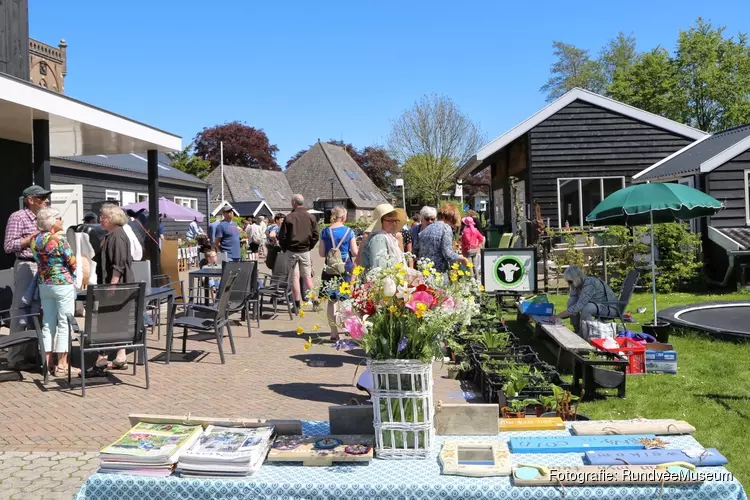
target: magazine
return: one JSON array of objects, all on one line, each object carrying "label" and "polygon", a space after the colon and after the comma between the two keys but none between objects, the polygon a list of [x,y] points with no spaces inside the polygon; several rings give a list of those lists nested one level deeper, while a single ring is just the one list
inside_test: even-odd
[{"label": "magazine", "polygon": [[101,450],[100,455],[101,462],[120,462],[146,464],[161,467],[165,464],[174,464],[182,451],[193,445],[200,437],[202,433],[201,425],[191,426],[176,424],[154,424],[139,422],[125,434],[114,443]]},{"label": "magazine", "polygon": [[181,454],[177,469],[183,475],[247,475],[260,468],[271,445],[274,427],[242,428],[208,426],[204,434],[192,447]]}]

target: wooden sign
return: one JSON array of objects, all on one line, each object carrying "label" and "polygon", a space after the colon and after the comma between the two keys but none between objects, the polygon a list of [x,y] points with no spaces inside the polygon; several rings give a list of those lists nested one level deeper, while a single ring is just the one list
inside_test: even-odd
[{"label": "wooden sign", "polygon": [[727,459],[714,448],[705,449],[701,448],[693,449],[658,449],[634,451],[589,451],[585,453],[584,461],[591,465],[657,465],[669,462],[684,462],[699,466],[719,466],[729,463]]},{"label": "wooden sign", "polygon": [[204,417],[188,415],[164,415],[142,414],[130,414],[128,417],[132,426],[139,422],[150,423],[176,423],[184,425],[201,425],[205,428],[209,425],[224,427],[240,427],[251,428],[269,426],[274,426],[274,432],[278,435],[302,435],[302,430],[301,421],[297,420],[277,420],[255,419],[231,418]]},{"label": "wooden sign", "polygon": [[596,450],[632,450],[645,449],[644,444],[640,443],[639,439],[654,439],[655,435],[615,436],[554,436],[532,437],[514,437],[509,439],[510,450],[514,453],[565,453],[582,452]]},{"label": "wooden sign", "polygon": [[480,440],[451,440],[444,443],[438,458],[442,466],[442,473],[446,475],[457,475],[474,477],[507,476],[511,475],[511,457],[506,443],[500,441]]},{"label": "wooden sign", "polygon": [[436,406],[435,420],[436,434],[441,435],[461,435],[466,436],[497,435],[498,431],[499,404],[448,404],[440,402]]},{"label": "wooden sign", "polygon": [[638,465],[605,467],[593,466],[567,467],[546,467],[534,465],[520,465],[513,470],[513,484],[517,486],[562,486],[605,485],[609,486],[618,485],[655,485],[699,484],[703,482],[701,475],[692,470],[690,465],[667,464],[663,466]]},{"label": "wooden sign", "polygon": [[330,466],[335,462],[370,462],[373,457],[373,436],[354,435],[350,436],[342,435],[319,435],[315,436],[278,436],[271,448],[267,457],[267,462],[301,462],[305,466]]},{"label": "wooden sign", "polygon": [[684,421],[672,420],[644,420],[580,422],[575,422],[571,424],[571,432],[576,435],[586,436],[601,435],[625,435],[651,433],[657,435],[668,435],[691,434],[696,430],[693,426]]},{"label": "wooden sign", "polygon": [[541,418],[499,419],[499,431],[518,431],[541,430],[565,430],[566,426],[560,417],[539,417]]}]

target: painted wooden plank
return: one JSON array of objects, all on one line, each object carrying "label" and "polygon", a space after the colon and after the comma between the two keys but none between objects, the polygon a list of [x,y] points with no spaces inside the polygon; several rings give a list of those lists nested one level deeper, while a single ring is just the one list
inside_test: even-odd
[{"label": "painted wooden plank", "polygon": [[438,435],[461,435],[466,436],[494,435],[498,434],[498,426],[499,404],[448,404],[440,402],[436,405],[435,420],[435,427]]},{"label": "painted wooden plank", "polygon": [[562,486],[605,485],[609,486],[618,485],[639,485],[662,484],[666,485],[685,484],[698,484],[704,481],[701,477],[685,468],[673,466],[667,469],[661,469],[656,466],[642,465],[603,467],[595,466],[565,467],[548,467],[520,465],[513,470],[513,485],[518,486]]},{"label": "painted wooden plank", "polygon": [[642,439],[654,439],[656,435],[650,434],[622,436],[554,436],[532,437],[516,437],[510,438],[509,443],[510,448],[513,453],[564,453],[583,452],[593,450],[634,450],[645,449],[644,445],[638,441]]},{"label": "painted wooden plank", "polygon": [[692,434],[696,429],[686,421],[668,420],[639,420],[629,421],[589,422],[575,422],[571,424],[571,432],[575,435],[584,436],[607,435],[626,435],[650,433],[657,435],[669,435]]},{"label": "painted wooden plank", "polygon": [[546,324],[539,322],[541,328],[559,345],[568,350],[577,351],[591,351],[595,350],[591,345],[573,332],[567,328],[561,325]]},{"label": "painted wooden plank", "polygon": [[626,464],[637,465],[656,465],[673,462],[684,462],[699,466],[720,466],[729,462],[716,448],[698,449],[658,449],[634,451],[586,451],[584,458],[584,462],[590,465],[622,465]]},{"label": "painted wooden plank", "polygon": [[565,424],[560,417],[547,417],[543,418],[523,418],[499,419],[499,427],[500,431],[513,431],[536,430],[565,430]]}]

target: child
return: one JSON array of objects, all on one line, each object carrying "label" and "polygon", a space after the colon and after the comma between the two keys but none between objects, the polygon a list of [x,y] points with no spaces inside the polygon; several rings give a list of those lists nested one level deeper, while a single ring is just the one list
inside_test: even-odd
[{"label": "child", "polygon": [[[220,267],[217,261],[217,254],[215,250],[209,250],[205,252],[206,262],[201,268],[218,268]],[[220,278],[212,278],[208,280],[208,285],[210,289],[211,297],[214,298],[216,294],[217,288],[220,283]]]}]

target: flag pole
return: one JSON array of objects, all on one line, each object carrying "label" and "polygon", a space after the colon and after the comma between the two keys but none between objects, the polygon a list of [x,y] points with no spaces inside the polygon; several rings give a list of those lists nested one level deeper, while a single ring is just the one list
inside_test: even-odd
[{"label": "flag pole", "polygon": [[224,182],[223,157],[223,141],[221,141],[220,144],[220,163],[221,185],[221,198],[222,204],[223,204],[225,200],[224,193],[224,186],[225,180]]}]

